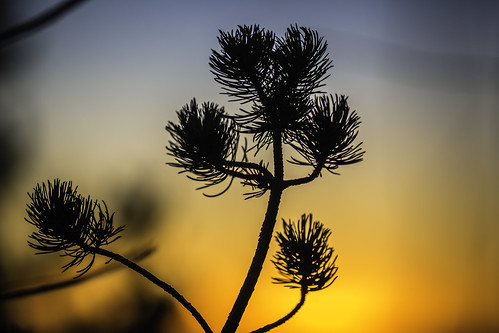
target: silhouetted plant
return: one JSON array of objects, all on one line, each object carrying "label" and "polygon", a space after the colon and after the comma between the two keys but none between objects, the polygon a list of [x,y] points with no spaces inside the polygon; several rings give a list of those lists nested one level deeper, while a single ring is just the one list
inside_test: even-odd
[{"label": "silhouetted plant", "polygon": [[96,249],[109,244],[122,236],[116,236],[125,229],[122,225],[116,229],[113,224],[114,213],[110,214],[106,204],[102,202],[104,209],[99,202],[91,200],[90,197],[85,198],[77,193],[77,187],[73,189],[71,182],[62,182],[58,178],[52,182],[36,186],[33,193],[29,195],[31,201],[28,205],[27,211],[28,217],[26,221],[37,227],[38,231],[29,236],[33,241],[28,242],[31,247],[42,253],[49,253],[62,252],[62,256],[68,256],[72,258],[70,262],[63,266],[64,270],[81,264],[87,256],[91,257],[90,262],[78,272],[82,275],[89,270],[94,262]]},{"label": "silhouetted plant", "polygon": [[313,106],[311,111],[304,120],[301,130],[295,133],[294,140],[290,144],[306,161],[301,161],[292,157],[292,162],[299,165],[312,166],[316,168],[321,166],[332,173],[338,166],[356,163],[362,160],[363,152],[360,147],[360,143],[354,146],[353,143],[357,136],[360,117],[355,112],[351,112],[347,103],[347,99],[344,95],[332,97],[334,96],[322,95],[314,99]]},{"label": "silhouetted plant", "polygon": [[[288,187],[307,183],[318,177],[323,169],[333,172],[341,165],[353,164],[362,160],[363,152],[358,144],[354,146],[360,120],[355,112],[351,112],[345,96],[333,98],[320,92],[332,63],[327,52],[327,44],[317,32],[305,27],[290,26],[282,38],[276,37],[273,32],[255,26],[239,26],[236,31],[225,32],[221,31],[218,40],[222,51],[213,51],[209,62],[217,81],[223,86],[224,94],[248,107],[236,115],[228,116],[239,125],[236,129],[242,134],[251,134],[256,157],[260,150],[272,146],[273,156],[273,173],[265,167],[266,163],[262,161],[249,165],[246,146],[239,163],[230,163],[232,176],[241,178],[243,185],[249,185],[258,189],[256,196],[270,191],[267,209],[254,256],[247,275],[222,332],[234,332],[237,328],[256,284],[264,262],[272,236],[282,192]],[[299,165],[311,166],[314,170],[305,177],[293,179],[284,179],[283,144],[292,147],[303,159],[291,158],[290,162]]]},{"label": "silhouetted plant", "polygon": [[29,236],[34,242],[28,242],[30,246],[38,250],[40,254],[62,252],[61,256],[68,256],[73,258],[69,263],[63,266],[64,271],[71,267],[80,265],[88,255],[92,257],[85,268],[78,271],[77,278],[86,273],[91,267],[97,254],[107,257],[111,260],[115,260],[137,272],[167,292],[183,305],[196,319],[206,332],[212,332],[205,320],[193,306],[179,293],[171,286],[135,263],[116,253],[103,249],[101,245],[108,245],[121,237],[116,235],[125,229],[123,225],[117,228],[113,227],[113,219],[114,213],[110,214],[104,201],[104,210],[99,203],[77,193],[77,188],[72,189],[72,183],[56,179],[52,182],[39,184],[34,188],[34,192],[29,195],[31,202],[27,204],[27,216],[26,221],[36,226],[38,231]]},{"label": "silhouetted plant", "polygon": [[297,224],[283,220],[283,233],[278,232],[276,238],[280,248],[272,261],[279,272],[284,277],[280,278],[273,278],[274,282],[280,284],[284,284],[290,288],[304,288],[306,292],[311,291],[316,291],[324,289],[331,285],[336,278],[337,267],[335,265],[336,257],[332,257],[334,249],[328,245],[328,241],[331,231],[318,221],[312,221],[312,214],[307,215],[303,214]]},{"label": "silhouetted plant", "polygon": [[171,135],[173,139],[168,148],[171,155],[175,157],[176,162],[167,164],[175,167],[179,167],[195,175],[191,179],[207,183],[202,188],[221,183],[229,177],[224,165],[229,162],[233,162],[236,158],[237,146],[239,142],[239,134],[236,130],[236,124],[227,117],[223,109],[212,103],[204,103],[200,109],[194,98],[190,103],[177,112],[179,124],[169,123],[166,128]]},{"label": "silhouetted plant", "polygon": [[[269,249],[283,191],[289,187],[308,183],[320,176],[323,169],[335,174],[339,166],[361,162],[364,152],[356,141],[360,119],[349,107],[345,95],[327,95],[320,91],[332,65],[327,52],[327,43],[315,30],[291,25],[280,39],[273,32],[254,26],[239,26],[236,31],[221,32],[218,38],[221,50],[211,52],[210,65],[216,81],[222,85],[223,93],[244,106],[238,114],[231,115],[214,103],[206,102],[199,105],[194,98],[177,112],[178,122],[168,122],[166,129],[172,137],[166,148],[175,161],[167,163],[188,173],[188,178],[204,183],[200,189],[227,183],[226,187],[211,196],[218,196],[227,191],[236,177],[245,186],[252,187],[246,198],[257,198],[269,192],[267,208],[254,255],[245,279],[222,330],[225,333],[235,332],[254,290]],[[206,332],[213,331],[196,309],[172,287],[131,261],[101,247],[116,240],[123,227],[115,228],[106,206],[80,196],[71,187],[71,183],[57,181],[37,186],[28,205],[28,221],[39,229],[31,237],[35,242],[29,244],[43,253],[60,251],[74,259],[64,269],[80,264],[88,256],[92,257],[90,263],[78,273],[83,274],[91,267],[96,253],[116,260],[141,274],[173,296],[190,312]],[[283,232],[277,234],[276,239],[280,247],[273,261],[282,276],[273,282],[300,289],[301,295],[300,301],[291,312],[279,320],[254,332],[265,332],[283,323],[294,315],[303,305],[308,292],[321,290],[329,286],[336,278],[336,257],[328,243],[331,232],[310,215],[303,215],[297,223],[283,221]],[[309,174],[296,179],[284,179],[283,145],[289,146],[299,157],[290,157],[289,163],[313,168]],[[272,161],[262,160],[250,161],[249,151],[254,150],[253,158],[272,147]],[[239,146],[241,136],[245,136],[244,145]],[[248,136],[252,143],[248,148]]]},{"label": "silhouetted plant", "polygon": [[292,311],[282,318],[257,330],[252,333],[257,333],[266,332],[282,324],[291,318],[303,306],[307,292],[321,290],[330,286],[337,278],[336,273],[338,269],[335,265],[337,256],[333,257],[334,249],[328,245],[328,239],[332,232],[321,223],[312,219],[312,214],[307,215],[303,214],[296,224],[290,221],[288,224],[283,218],[283,232],[278,232],[276,238],[280,248],[275,256],[273,262],[276,268],[283,277],[279,278],[273,278],[274,283],[283,284],[290,288],[300,288],[301,296],[299,303],[294,307]]}]

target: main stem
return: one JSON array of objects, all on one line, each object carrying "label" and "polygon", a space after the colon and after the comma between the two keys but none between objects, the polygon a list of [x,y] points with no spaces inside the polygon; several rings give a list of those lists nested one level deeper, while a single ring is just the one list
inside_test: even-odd
[{"label": "main stem", "polygon": [[273,133],[274,176],[270,191],[270,194],[266,212],[259,236],[257,247],[246,277],[221,333],[235,333],[245,310],[251,297],[260,274],[268,251],[274,228],[276,221],[279,205],[283,190],[283,181],[284,175],[282,145],[280,132]]},{"label": "main stem", "polygon": [[189,311],[202,327],[206,333],[213,333],[213,332],[205,320],[201,315],[194,307],[191,303],[186,300],[180,293],[171,286],[165,282],[161,280],[147,270],[122,256],[116,253],[100,248],[96,248],[92,247],[91,249],[95,254],[99,254],[107,257],[117,261],[137,272],[168,293],[174,298],[185,308]]}]

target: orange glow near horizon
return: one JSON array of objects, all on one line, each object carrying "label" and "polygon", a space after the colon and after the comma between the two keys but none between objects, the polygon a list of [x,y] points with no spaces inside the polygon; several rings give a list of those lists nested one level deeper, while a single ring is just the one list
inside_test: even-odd
[{"label": "orange glow near horizon", "polygon": [[[487,258],[481,265],[468,260],[465,240],[470,230],[462,230],[444,239],[432,221],[424,221],[419,225],[425,230],[413,234],[403,226],[386,223],[386,212],[376,217],[376,207],[383,207],[381,202],[372,201],[361,210],[354,210],[357,203],[348,196],[330,196],[339,208],[334,214],[316,195],[303,198],[301,193],[311,193],[305,188],[291,189],[280,215],[295,219],[301,207],[322,207],[313,215],[333,230],[332,243],[338,255],[339,278],[328,290],[309,294],[303,309],[277,332],[364,332],[451,332],[462,323],[470,325],[481,316],[492,325],[498,301],[491,296],[499,292],[494,282],[483,280],[487,275]],[[248,202],[231,195],[215,199],[207,199],[197,193],[188,200],[197,210],[176,211],[172,217],[176,222],[167,221],[161,233],[156,235],[153,242],[159,246],[157,252],[143,263],[147,268],[174,284],[205,316],[215,330],[221,328],[245,273],[251,257],[259,226],[251,221],[263,213],[265,198]],[[100,309],[121,302],[133,296],[125,292],[130,280],[155,294],[154,286],[128,272],[119,272],[79,286],[12,302],[12,317],[36,324],[43,331],[52,331],[60,322],[47,314],[59,311],[63,317],[98,320]],[[242,332],[255,329],[278,318],[289,311],[298,301],[298,292],[271,283],[271,276],[277,275],[268,259],[258,285],[240,327]],[[178,332],[200,332],[197,324],[183,308],[176,306]],[[339,177],[328,176],[320,180],[325,184],[338,183],[341,177],[350,177],[353,172]],[[467,217],[453,215],[454,222]],[[269,252],[270,257],[276,249],[273,243]],[[56,275],[58,267],[53,266],[52,276]],[[437,214],[433,218],[437,220],[442,217]],[[279,221],[275,229],[281,230]],[[369,197],[375,193],[364,193]],[[408,219],[407,224],[416,223]],[[239,216],[242,220],[232,221]],[[54,305],[44,306],[45,302]],[[405,209],[410,215],[413,211]]]}]

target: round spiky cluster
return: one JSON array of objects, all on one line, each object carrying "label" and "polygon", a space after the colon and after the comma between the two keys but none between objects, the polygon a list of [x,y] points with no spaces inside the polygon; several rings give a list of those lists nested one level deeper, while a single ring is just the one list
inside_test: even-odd
[{"label": "round spiky cluster", "polygon": [[273,278],[275,283],[284,284],[291,288],[300,288],[306,292],[324,289],[333,283],[336,278],[336,273],[338,269],[335,264],[337,256],[333,256],[334,249],[328,245],[328,241],[331,231],[318,221],[313,221],[312,214],[307,215],[303,214],[296,224],[290,220],[288,224],[283,218],[283,232],[277,234],[276,239],[280,247],[272,262],[283,277],[279,278]]},{"label": "round spiky cluster", "polygon": [[347,98],[343,95],[340,96],[324,95],[315,98],[311,112],[304,118],[302,128],[295,133],[291,145],[305,160],[298,160],[293,158],[292,163],[302,165],[321,166],[331,172],[341,165],[353,164],[361,161],[364,153],[360,147],[361,143],[354,145],[353,143],[357,136],[360,123],[360,118],[355,111],[351,112],[347,102]]},{"label": "round spiky cluster", "polygon": [[27,216],[26,221],[37,227],[38,231],[33,232],[29,237],[33,240],[28,242],[31,247],[39,251],[38,253],[48,253],[63,252],[62,256],[68,256],[73,259],[63,267],[64,270],[81,264],[87,256],[91,256],[90,262],[82,269],[78,271],[79,277],[89,270],[93,263],[95,255],[93,249],[110,244],[120,237],[118,233],[124,230],[124,226],[115,228],[113,224],[114,213],[110,214],[106,204],[86,198],[77,193],[77,187],[72,188],[72,183],[56,179],[52,182],[39,184],[34,188],[34,192],[29,195],[31,202],[27,204]]},{"label": "round spiky cluster", "polygon": [[221,47],[221,52],[214,51],[210,59],[210,65],[218,83],[222,85],[226,94],[243,103],[251,103],[251,110],[241,110],[244,112],[233,117],[245,132],[253,134],[258,148],[271,144],[274,140],[273,133],[277,131],[286,139],[296,130],[301,127],[300,121],[311,109],[310,97],[323,85],[323,81],[328,77],[327,72],[332,66],[327,51],[327,42],[315,31],[305,27],[290,26],[282,38],[276,37],[274,33],[261,28],[257,25],[251,26],[243,25],[235,31],[226,32],[220,31],[219,43]]},{"label": "round spiky cluster", "polygon": [[[243,25],[232,31],[221,31],[218,39],[220,51],[213,50],[210,59],[210,66],[217,82],[222,85],[223,92],[245,107],[235,114],[226,114],[223,108],[213,103],[204,103],[199,107],[194,99],[178,112],[178,125],[170,121],[166,127],[172,138],[166,150],[176,159],[170,165],[181,168],[190,174],[189,178],[206,183],[203,188],[230,180],[227,190],[234,178],[241,178],[242,184],[253,187],[248,197],[259,197],[269,190],[274,176],[281,178],[281,161],[274,165],[277,174],[273,176],[262,159],[258,164],[248,162],[248,152],[254,149],[255,155],[273,145],[275,162],[282,158],[282,144],[290,145],[302,158],[292,158],[289,162],[315,168],[310,178],[287,184],[300,184],[314,179],[325,169],[333,173],[340,165],[353,164],[361,161],[364,153],[361,148],[362,143],[354,144],[360,122],[359,116],[350,110],[345,96],[325,95],[321,90],[332,66],[327,50],[328,44],[315,30],[294,25],[290,26],[282,37],[278,37],[271,31],[261,28],[257,25]],[[252,135],[253,145],[242,147],[242,159],[236,161],[236,156],[240,135]]]},{"label": "round spiky cluster", "polygon": [[224,162],[235,160],[239,138],[235,123],[230,119],[226,117],[224,109],[213,103],[203,103],[200,107],[194,98],[189,104],[184,106],[177,114],[179,123],[169,122],[166,128],[174,140],[166,147],[170,155],[174,156],[176,161],[168,164],[175,167],[179,167],[194,175],[193,180],[206,182],[202,188],[221,183],[228,178],[228,174],[222,171]]}]

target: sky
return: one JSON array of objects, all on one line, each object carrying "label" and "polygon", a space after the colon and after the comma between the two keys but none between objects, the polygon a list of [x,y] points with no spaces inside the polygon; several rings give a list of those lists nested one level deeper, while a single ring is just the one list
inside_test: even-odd
[{"label": "sky", "polygon": [[[39,182],[59,178],[72,181],[83,194],[105,200],[116,213],[116,222],[127,224],[126,234],[111,247],[122,254],[153,245],[156,251],[140,263],[175,286],[198,308],[215,331],[220,330],[241,285],[254,251],[268,197],[244,201],[244,189],[237,183],[221,198],[205,198],[194,183],[165,163],[173,161],[165,150],[169,137],[164,127],[190,99],[217,102],[233,114],[241,106],[228,100],[210,72],[208,61],[212,49],[218,50],[218,30],[229,31],[243,24],[257,24],[281,36],[291,24],[310,27],[324,37],[334,66],[323,90],[349,96],[349,104],[362,118],[358,137],[366,151],[364,162],[339,168],[340,176],[327,174],[310,184],[288,190],[283,196],[276,228],[281,231],[280,218],[295,220],[309,212],[333,231],[331,242],[338,256],[339,277],[328,289],[310,294],[302,310],[276,332],[358,333],[363,332],[487,333],[499,331],[499,205],[499,96],[499,2],[490,1],[218,1],[96,0],[85,3],[54,24],[0,51],[4,54],[13,54],[16,61],[6,67],[1,83],[2,137],[11,138],[13,153],[3,160],[14,164],[0,191],[0,260],[5,290],[70,279],[76,272],[61,273],[62,260],[56,256],[35,256],[25,241],[33,229],[24,220],[28,193]],[[156,310],[163,311],[162,326],[176,332],[202,332],[187,312],[135,274],[123,269],[69,288],[4,302],[0,306],[7,321],[33,332],[62,332],[77,325],[96,331],[136,324]],[[268,258],[240,327],[241,332],[250,331],[282,317],[300,300],[298,292],[270,283],[277,274]],[[22,1],[18,1],[14,23],[33,16],[57,1]],[[305,176],[311,170],[288,166],[285,177]],[[278,249],[273,241],[269,256]]]}]

